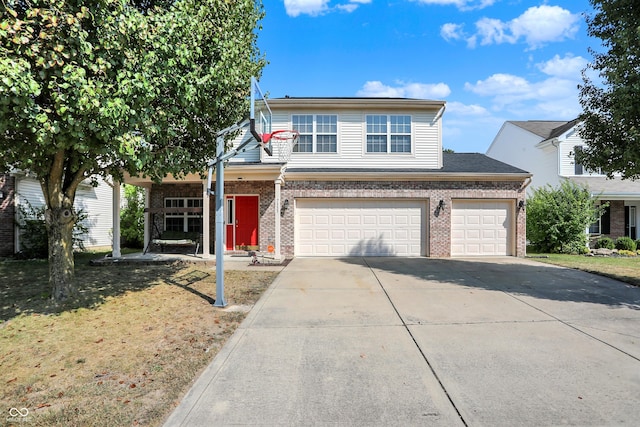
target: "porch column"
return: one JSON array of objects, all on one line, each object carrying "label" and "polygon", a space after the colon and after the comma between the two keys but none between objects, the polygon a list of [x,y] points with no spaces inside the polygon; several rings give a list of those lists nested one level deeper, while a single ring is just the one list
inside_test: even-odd
[{"label": "porch column", "polygon": [[203,259],[210,259],[210,197],[208,193],[208,185],[207,180],[203,180],[203,207],[202,222],[203,226],[202,249],[202,255]]},{"label": "porch column", "polygon": [[145,210],[144,211],[144,235],[143,246],[146,245],[150,242],[151,236],[152,225],[150,221],[151,215],[148,210],[151,206],[150,199],[151,189],[145,187],[144,206]]},{"label": "porch column", "polygon": [[281,188],[282,180],[279,176],[275,181],[275,206],[274,213],[275,217],[274,222],[274,229],[275,255],[276,259],[281,259],[281,217],[280,213],[281,205]]},{"label": "porch column", "polygon": [[120,222],[120,214],[121,192],[120,190],[121,184],[120,182],[114,180],[112,189],[113,193],[112,209],[113,217],[113,228],[112,257],[117,258],[121,257],[121,252],[120,241],[121,237]]}]

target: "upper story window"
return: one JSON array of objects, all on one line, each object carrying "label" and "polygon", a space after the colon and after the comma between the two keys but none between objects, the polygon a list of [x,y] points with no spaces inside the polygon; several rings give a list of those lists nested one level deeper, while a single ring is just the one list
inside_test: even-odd
[{"label": "upper story window", "polygon": [[300,133],[300,137],[298,142],[293,149],[294,152],[320,153],[337,153],[337,115],[310,115],[292,115],[292,127]]},{"label": "upper story window", "polygon": [[165,208],[175,208],[175,211],[165,213],[165,231],[202,232],[203,228],[202,223],[202,212],[188,212],[185,210],[185,212],[180,212],[181,208],[203,208],[203,200],[200,198],[165,198]]},{"label": "upper story window", "polygon": [[407,115],[366,115],[366,153],[411,153],[411,116]]},{"label": "upper story window", "polygon": [[592,175],[594,174],[601,175],[601,169],[599,168],[594,171],[586,169],[580,161],[580,157],[583,151],[583,146],[574,146],[573,149],[574,171],[574,175],[579,175],[588,174]]},{"label": "upper story window", "polygon": [[584,171],[583,165],[582,164],[579,160],[579,158],[582,152],[582,147],[580,146],[575,146],[574,149],[574,174],[577,175],[582,175]]}]

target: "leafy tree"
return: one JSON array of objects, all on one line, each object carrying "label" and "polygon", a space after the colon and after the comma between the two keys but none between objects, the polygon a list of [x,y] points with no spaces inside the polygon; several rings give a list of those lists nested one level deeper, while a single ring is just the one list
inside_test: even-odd
[{"label": "leafy tree", "polygon": [[146,175],[158,180],[170,173],[177,175],[200,171],[215,151],[215,132],[241,119],[246,114],[250,75],[258,76],[265,63],[256,46],[258,24],[263,15],[262,5],[254,0],[138,0],[4,0],[0,18],[0,153],[0,171],[15,168],[35,172],[40,182],[47,207],[46,218],[49,246],[49,275],[53,299],[60,301],[74,295],[72,230],[77,218],[73,208],[77,187],[83,180],[111,176],[118,181],[125,173]]},{"label": "leafy tree", "polygon": [[[578,160],[589,169],[594,170],[600,169],[609,176],[619,171],[624,178],[634,179],[640,177],[640,10],[636,0],[590,0],[595,10],[593,16],[587,16],[588,34],[602,40],[604,50],[589,49],[593,56],[593,61],[583,73],[583,83],[580,87],[580,100],[583,110],[580,118],[584,124],[581,134],[590,144],[580,154]],[[586,75],[589,68],[597,71],[601,82],[594,82]]]},{"label": "leafy tree", "polygon": [[145,193],[143,188],[130,185],[125,185],[125,206],[121,211],[120,219],[121,221],[121,236],[123,240],[123,244],[128,247],[135,248],[142,248],[144,245],[144,197]]},{"label": "leafy tree", "polygon": [[527,201],[527,239],[539,250],[543,252],[572,252],[579,247],[586,248],[587,238],[586,231],[588,226],[601,216],[605,206],[596,206],[596,200],[587,188],[566,180],[556,189],[549,185],[534,189],[532,197]]}]

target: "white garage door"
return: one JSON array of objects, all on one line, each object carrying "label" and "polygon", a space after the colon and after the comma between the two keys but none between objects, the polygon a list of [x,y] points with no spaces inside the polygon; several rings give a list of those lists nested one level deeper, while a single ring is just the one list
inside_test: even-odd
[{"label": "white garage door", "polygon": [[296,199],[295,242],[295,256],[417,256],[424,255],[426,251],[426,201],[335,199]]},{"label": "white garage door", "polygon": [[452,229],[451,256],[497,256],[512,255],[512,235],[513,231],[512,216],[512,203],[508,201],[452,201]]}]

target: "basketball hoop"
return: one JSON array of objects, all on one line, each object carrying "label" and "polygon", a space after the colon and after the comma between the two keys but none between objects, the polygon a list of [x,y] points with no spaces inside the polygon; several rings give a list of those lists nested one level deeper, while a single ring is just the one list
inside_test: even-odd
[{"label": "basketball hoop", "polygon": [[283,162],[288,162],[293,151],[293,148],[299,139],[299,132],[296,130],[278,130],[268,134],[264,134],[262,137],[262,143],[266,144],[270,143],[275,146],[278,153],[279,160]]}]

